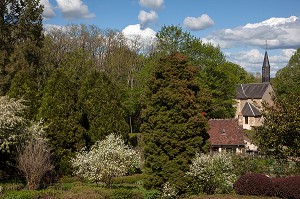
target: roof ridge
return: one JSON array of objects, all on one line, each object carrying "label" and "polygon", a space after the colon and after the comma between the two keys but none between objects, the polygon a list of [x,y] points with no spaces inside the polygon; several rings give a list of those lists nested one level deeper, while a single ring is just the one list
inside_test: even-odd
[{"label": "roof ridge", "polygon": [[255,115],[255,114],[253,110],[251,105],[253,104],[251,104],[248,102],[247,102],[250,109],[254,117]]}]

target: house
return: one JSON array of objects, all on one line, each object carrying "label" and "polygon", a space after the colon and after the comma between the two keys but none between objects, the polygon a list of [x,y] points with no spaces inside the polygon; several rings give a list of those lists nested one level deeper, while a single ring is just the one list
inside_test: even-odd
[{"label": "house", "polygon": [[238,125],[238,120],[236,119],[211,119],[208,121],[209,127],[208,133],[210,137],[209,140],[211,144],[211,153],[226,151],[238,153],[242,153],[244,151],[245,145],[242,126]]},{"label": "house", "polygon": [[251,130],[253,126],[259,126],[262,124],[263,120],[261,112],[261,105],[263,101],[268,102],[266,103],[272,104],[272,96],[274,91],[270,82],[270,66],[267,52],[266,51],[262,68],[262,83],[244,84],[237,85],[236,90],[237,95],[236,96],[236,111],[235,118],[239,120],[239,124],[243,126],[243,129]]}]

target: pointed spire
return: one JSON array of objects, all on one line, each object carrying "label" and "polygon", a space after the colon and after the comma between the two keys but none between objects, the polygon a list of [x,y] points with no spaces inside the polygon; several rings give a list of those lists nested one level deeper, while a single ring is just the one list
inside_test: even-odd
[{"label": "pointed spire", "polygon": [[263,84],[265,82],[270,82],[270,67],[268,55],[266,50],[265,52],[264,61],[263,60],[262,71],[262,80]]}]

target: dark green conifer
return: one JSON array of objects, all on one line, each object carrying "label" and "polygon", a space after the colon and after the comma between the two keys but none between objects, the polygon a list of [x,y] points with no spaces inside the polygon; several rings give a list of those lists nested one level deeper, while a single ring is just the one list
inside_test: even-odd
[{"label": "dark green conifer", "polygon": [[207,122],[203,112],[206,108],[206,100],[207,102],[206,90],[200,88],[196,80],[198,73],[198,68],[189,65],[185,56],[179,53],[175,53],[160,60],[154,68],[148,84],[147,92],[144,101],[142,116],[143,121],[142,126],[142,132],[144,135],[145,149],[145,162],[146,172],[149,178],[145,184],[146,188],[158,188],[168,181],[176,187],[181,193],[185,192],[188,185],[185,179],[185,173],[188,169],[191,160],[197,152],[204,152],[206,149],[208,136],[207,131]]}]

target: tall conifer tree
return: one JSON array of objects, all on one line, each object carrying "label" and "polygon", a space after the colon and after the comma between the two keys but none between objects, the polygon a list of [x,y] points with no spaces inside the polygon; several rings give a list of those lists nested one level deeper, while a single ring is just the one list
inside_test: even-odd
[{"label": "tall conifer tree", "polygon": [[208,138],[207,129],[207,122],[202,111],[206,109],[206,91],[198,86],[196,79],[198,72],[198,68],[188,65],[187,58],[183,55],[179,53],[175,53],[160,60],[156,66],[154,66],[152,74],[149,81],[147,91],[144,102],[142,116],[143,121],[142,126],[142,131],[144,135],[145,147],[145,160],[146,172],[149,178],[146,184],[146,188],[156,188],[161,187],[163,183],[169,182],[174,185],[182,194],[187,186],[184,177],[192,158],[198,152],[204,152],[206,147],[206,142]]}]

